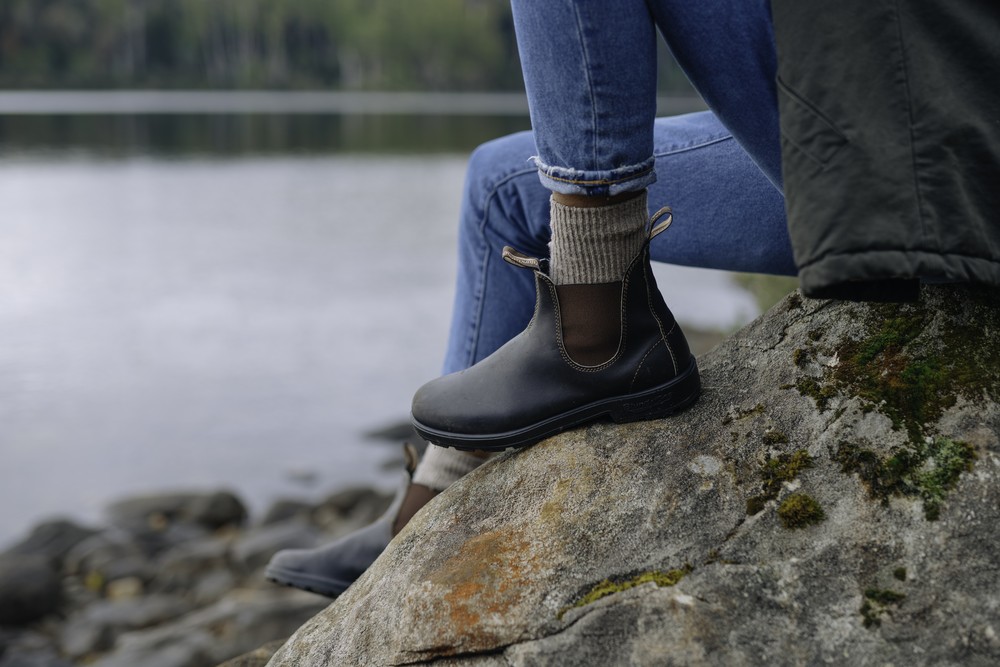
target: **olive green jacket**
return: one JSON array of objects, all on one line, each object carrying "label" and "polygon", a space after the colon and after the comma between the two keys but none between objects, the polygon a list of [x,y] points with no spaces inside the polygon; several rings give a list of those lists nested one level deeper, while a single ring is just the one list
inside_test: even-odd
[{"label": "olive green jacket", "polygon": [[1000,285],[1000,0],[841,0],[832,3],[813,0],[771,0],[779,56],[778,83],[784,180],[790,233],[803,292],[808,296],[892,300],[914,298],[918,277],[927,281],[967,281]]}]

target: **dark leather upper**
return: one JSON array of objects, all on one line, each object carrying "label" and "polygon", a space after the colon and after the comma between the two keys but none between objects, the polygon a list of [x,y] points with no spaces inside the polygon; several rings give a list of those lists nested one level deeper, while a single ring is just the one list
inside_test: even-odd
[{"label": "dark leather upper", "polygon": [[534,316],[525,330],[494,353],[471,368],[439,378],[423,386],[414,397],[412,409],[413,418],[426,427],[450,432],[471,434],[509,431],[535,423],[553,414],[588,404],[598,399],[629,394],[662,385],[688,368],[691,356],[684,336],[658,291],[650,268],[647,243],[626,272],[622,285],[622,336],[617,355],[604,364],[588,367],[577,365],[563,349],[558,298],[554,284],[545,273],[536,270],[536,306]]}]

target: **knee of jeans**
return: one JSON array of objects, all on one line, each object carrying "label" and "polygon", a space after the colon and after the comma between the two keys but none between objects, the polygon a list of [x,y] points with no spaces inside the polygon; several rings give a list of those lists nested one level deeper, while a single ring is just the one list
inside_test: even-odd
[{"label": "knee of jeans", "polygon": [[521,172],[532,172],[536,169],[529,161],[534,149],[534,141],[530,132],[520,132],[492,140],[478,146],[471,154],[467,165],[466,185],[471,201],[480,202],[514,174]]}]

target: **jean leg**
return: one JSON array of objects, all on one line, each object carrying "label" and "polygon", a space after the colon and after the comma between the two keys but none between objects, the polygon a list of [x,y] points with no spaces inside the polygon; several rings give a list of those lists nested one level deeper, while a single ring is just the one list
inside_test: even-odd
[{"label": "jean leg", "polygon": [[710,111],[658,119],[654,125],[656,183],[649,188],[649,207],[654,210],[664,205],[671,205],[675,219],[669,230],[654,239],[651,245],[652,259],[667,263],[704,268],[795,276],[796,270],[785,218],[784,198],[722,123]]},{"label": "jean leg", "polygon": [[538,154],[536,160],[542,182],[553,191],[569,194],[610,195],[642,189],[654,180],[652,127],[655,114],[656,32],[646,0],[512,0],[514,22]]},{"label": "jean leg", "polygon": [[[652,209],[670,203],[676,216],[672,227],[653,241],[651,250],[654,260],[698,267],[792,275],[795,271],[785,221],[782,196],[713,114],[704,112],[655,120],[655,170],[661,177],[648,191]],[[462,370],[481,360],[524,329],[533,312],[534,284],[531,272],[508,265],[499,257],[502,247],[507,244],[534,256],[547,257],[549,234],[549,194],[526,159],[536,151],[531,133],[523,132],[483,144],[470,159],[461,209],[457,285],[444,373]]]},{"label": "jean leg", "polygon": [[708,105],[774,185],[780,189],[782,184],[776,83],[777,60],[769,0],[714,0],[710,2],[683,2],[676,0],[649,0],[649,5],[659,29],[677,61]]},{"label": "jean leg", "polygon": [[539,184],[536,168],[527,161],[536,150],[531,132],[522,132],[486,143],[474,151],[469,161],[461,206],[458,240],[458,272],[449,338],[443,372],[446,374],[467,368],[490,354],[523,329],[531,318],[534,301],[534,280],[531,272],[511,266],[501,259],[501,250],[505,244],[539,257],[547,256],[549,192]]}]

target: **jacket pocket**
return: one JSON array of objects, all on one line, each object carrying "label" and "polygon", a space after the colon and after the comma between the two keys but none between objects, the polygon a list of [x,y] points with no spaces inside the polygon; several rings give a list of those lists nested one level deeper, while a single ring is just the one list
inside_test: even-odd
[{"label": "jacket pocket", "polygon": [[847,137],[823,113],[788,86],[779,76],[777,82],[780,116],[780,126],[782,137],[799,151],[824,168],[848,141]]}]

